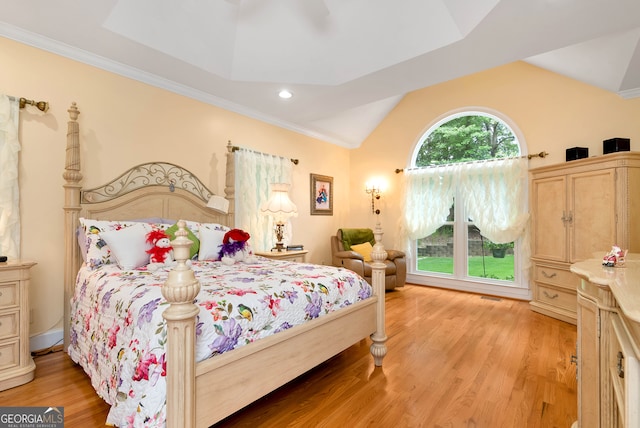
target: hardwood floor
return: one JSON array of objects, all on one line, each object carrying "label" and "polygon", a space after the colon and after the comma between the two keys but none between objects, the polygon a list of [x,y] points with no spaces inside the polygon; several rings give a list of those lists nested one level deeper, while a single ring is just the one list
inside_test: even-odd
[{"label": "hardwood floor", "polygon": [[[570,354],[575,353],[576,327],[531,311],[527,302],[494,298],[433,288],[407,285],[402,289],[387,293],[387,315],[388,352],[382,368],[374,368],[368,349],[370,341],[362,341],[245,409],[216,424],[216,428],[239,427],[465,427],[510,428],[533,427],[570,427],[577,414],[577,402],[575,365],[570,364]],[[65,428],[104,426],[108,407],[94,392],[87,375],[62,352],[36,358],[36,378],[33,382],[0,393],[0,406],[65,406]]]}]

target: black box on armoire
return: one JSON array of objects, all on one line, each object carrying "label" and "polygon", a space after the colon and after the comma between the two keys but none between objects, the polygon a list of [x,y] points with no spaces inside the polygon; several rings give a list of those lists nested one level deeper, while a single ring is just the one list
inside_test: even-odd
[{"label": "black box on armoire", "polygon": [[603,141],[603,154],[612,153],[622,151],[630,151],[630,138],[613,138],[609,139]]},{"label": "black box on armoire", "polygon": [[574,147],[572,148],[566,149],[566,161],[570,161],[588,157],[588,148],[586,147]]}]

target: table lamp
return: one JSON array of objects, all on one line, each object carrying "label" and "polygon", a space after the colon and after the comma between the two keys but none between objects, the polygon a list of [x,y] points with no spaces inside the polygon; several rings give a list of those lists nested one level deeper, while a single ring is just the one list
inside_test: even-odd
[{"label": "table lamp", "polygon": [[276,237],[276,241],[275,249],[278,251],[284,251],[284,246],[283,241],[285,226],[285,222],[288,218],[297,216],[297,207],[290,199],[288,195],[289,185],[284,183],[272,183],[271,194],[268,200],[260,206],[261,213],[271,216],[275,222],[274,230]]}]

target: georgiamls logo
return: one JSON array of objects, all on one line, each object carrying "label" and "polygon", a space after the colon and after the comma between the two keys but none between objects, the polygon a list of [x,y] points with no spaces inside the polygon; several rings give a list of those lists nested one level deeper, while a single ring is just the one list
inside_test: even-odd
[{"label": "georgiamls logo", "polygon": [[62,415],[62,413],[58,408],[50,407],[43,413],[46,414],[52,412],[54,412],[59,415]]}]

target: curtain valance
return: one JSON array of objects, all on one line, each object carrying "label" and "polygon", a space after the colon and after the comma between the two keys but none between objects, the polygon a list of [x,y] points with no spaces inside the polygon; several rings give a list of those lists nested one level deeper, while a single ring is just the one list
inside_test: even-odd
[{"label": "curtain valance", "polygon": [[524,235],[529,217],[526,207],[526,186],[528,167],[527,158],[509,158],[482,162],[472,162],[420,169],[411,169],[404,172],[404,183],[403,188],[405,212],[402,219],[401,230],[405,240],[414,240],[429,236],[445,223],[456,194],[461,198],[467,213],[485,237],[496,243],[504,243],[513,241]]}]

